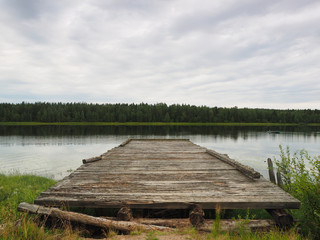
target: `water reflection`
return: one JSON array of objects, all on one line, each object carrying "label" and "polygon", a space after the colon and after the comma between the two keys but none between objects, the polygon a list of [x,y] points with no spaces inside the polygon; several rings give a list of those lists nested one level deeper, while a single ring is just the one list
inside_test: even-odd
[{"label": "water reflection", "polygon": [[[268,157],[279,156],[279,144],[290,147],[293,151],[305,148],[312,155],[319,155],[320,131],[320,127],[227,127],[221,126],[217,127],[199,126],[186,127],[178,126],[68,126],[2,126],[0,129],[0,162],[2,167],[0,171],[8,172],[9,171],[17,170],[23,173],[33,173],[43,175],[50,175],[58,179],[68,175],[69,170],[74,170],[81,165],[82,158],[87,158],[99,155],[118,145],[128,138],[188,138],[195,143],[222,153],[226,153],[231,157],[258,170],[266,176],[267,172],[267,167],[265,161]],[[280,134],[276,134],[268,133],[268,131],[280,131]]]}]

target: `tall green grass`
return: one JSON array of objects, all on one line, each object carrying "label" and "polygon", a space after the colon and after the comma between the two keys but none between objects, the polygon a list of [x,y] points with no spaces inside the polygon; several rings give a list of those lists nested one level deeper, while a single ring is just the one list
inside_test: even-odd
[{"label": "tall green grass", "polygon": [[0,174],[0,240],[10,240],[21,239],[32,240],[55,239],[75,239],[79,238],[79,234],[70,228],[70,224],[65,223],[65,227],[64,231],[55,229],[53,230],[49,230],[44,226],[44,222],[39,220],[36,216],[32,216],[25,213],[18,212],[17,209],[18,203],[25,202],[33,203],[34,199],[43,191],[47,189],[57,182],[53,180],[43,177],[28,175],[12,174],[8,175]]},{"label": "tall green grass", "polygon": [[281,174],[283,181],[283,188],[292,195],[302,202],[299,210],[290,210],[294,217],[300,220],[302,229],[302,233],[306,236],[310,236],[315,239],[320,239],[320,155],[311,157],[305,149],[291,153],[289,147],[285,149],[280,145],[280,159],[275,159],[275,162]]},{"label": "tall green grass", "polygon": [[[24,202],[33,203],[34,199],[43,191],[47,189],[51,186],[57,182],[53,180],[43,177],[36,176],[32,175],[28,175],[12,174],[8,175],[0,174],[0,206],[1,210],[4,208],[10,209],[12,211],[16,211],[17,206],[20,202]],[[2,216],[0,214],[0,222]]]}]

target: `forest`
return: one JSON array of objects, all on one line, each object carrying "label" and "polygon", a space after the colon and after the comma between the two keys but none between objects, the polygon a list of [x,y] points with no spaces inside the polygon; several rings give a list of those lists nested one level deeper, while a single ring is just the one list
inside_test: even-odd
[{"label": "forest", "polygon": [[183,104],[178,104],[168,105],[164,103],[152,104],[141,103],[139,104],[104,104],[82,103],[51,103],[45,102],[27,103],[23,102],[18,104],[10,103],[0,103],[0,122],[175,122],[198,123],[301,123],[305,124],[316,123],[320,124],[320,110],[316,109],[315,110],[307,109],[302,110],[292,109],[283,110],[275,109],[249,108],[242,108],[234,107],[230,108],[198,106]]}]

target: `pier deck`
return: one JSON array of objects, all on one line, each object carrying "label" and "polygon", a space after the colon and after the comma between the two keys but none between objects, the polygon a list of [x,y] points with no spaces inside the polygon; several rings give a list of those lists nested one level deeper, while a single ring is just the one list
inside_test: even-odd
[{"label": "pier deck", "polygon": [[101,158],[93,159],[98,161],[88,161],[68,176],[46,191],[42,192],[40,196],[35,200],[35,204],[50,206],[72,206],[102,208],[119,208],[123,206],[134,208],[152,209],[156,208],[163,209],[186,209],[195,204],[199,204],[204,209],[214,209],[218,207],[225,209],[258,208],[267,209],[286,209],[299,208],[300,202],[274,184],[265,179],[252,169],[243,166],[225,156],[197,145],[187,140],[152,140],[132,139],[101,155]]}]

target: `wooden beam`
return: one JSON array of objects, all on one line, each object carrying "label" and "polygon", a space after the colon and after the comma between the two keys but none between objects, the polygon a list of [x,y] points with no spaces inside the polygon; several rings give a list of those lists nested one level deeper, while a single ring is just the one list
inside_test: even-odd
[{"label": "wooden beam", "polygon": [[259,179],[261,174],[253,169],[253,168],[246,166],[234,160],[223,154],[221,154],[209,149],[206,149],[206,152],[212,156],[213,156],[226,163],[234,167],[242,173],[250,178],[255,179]]}]

